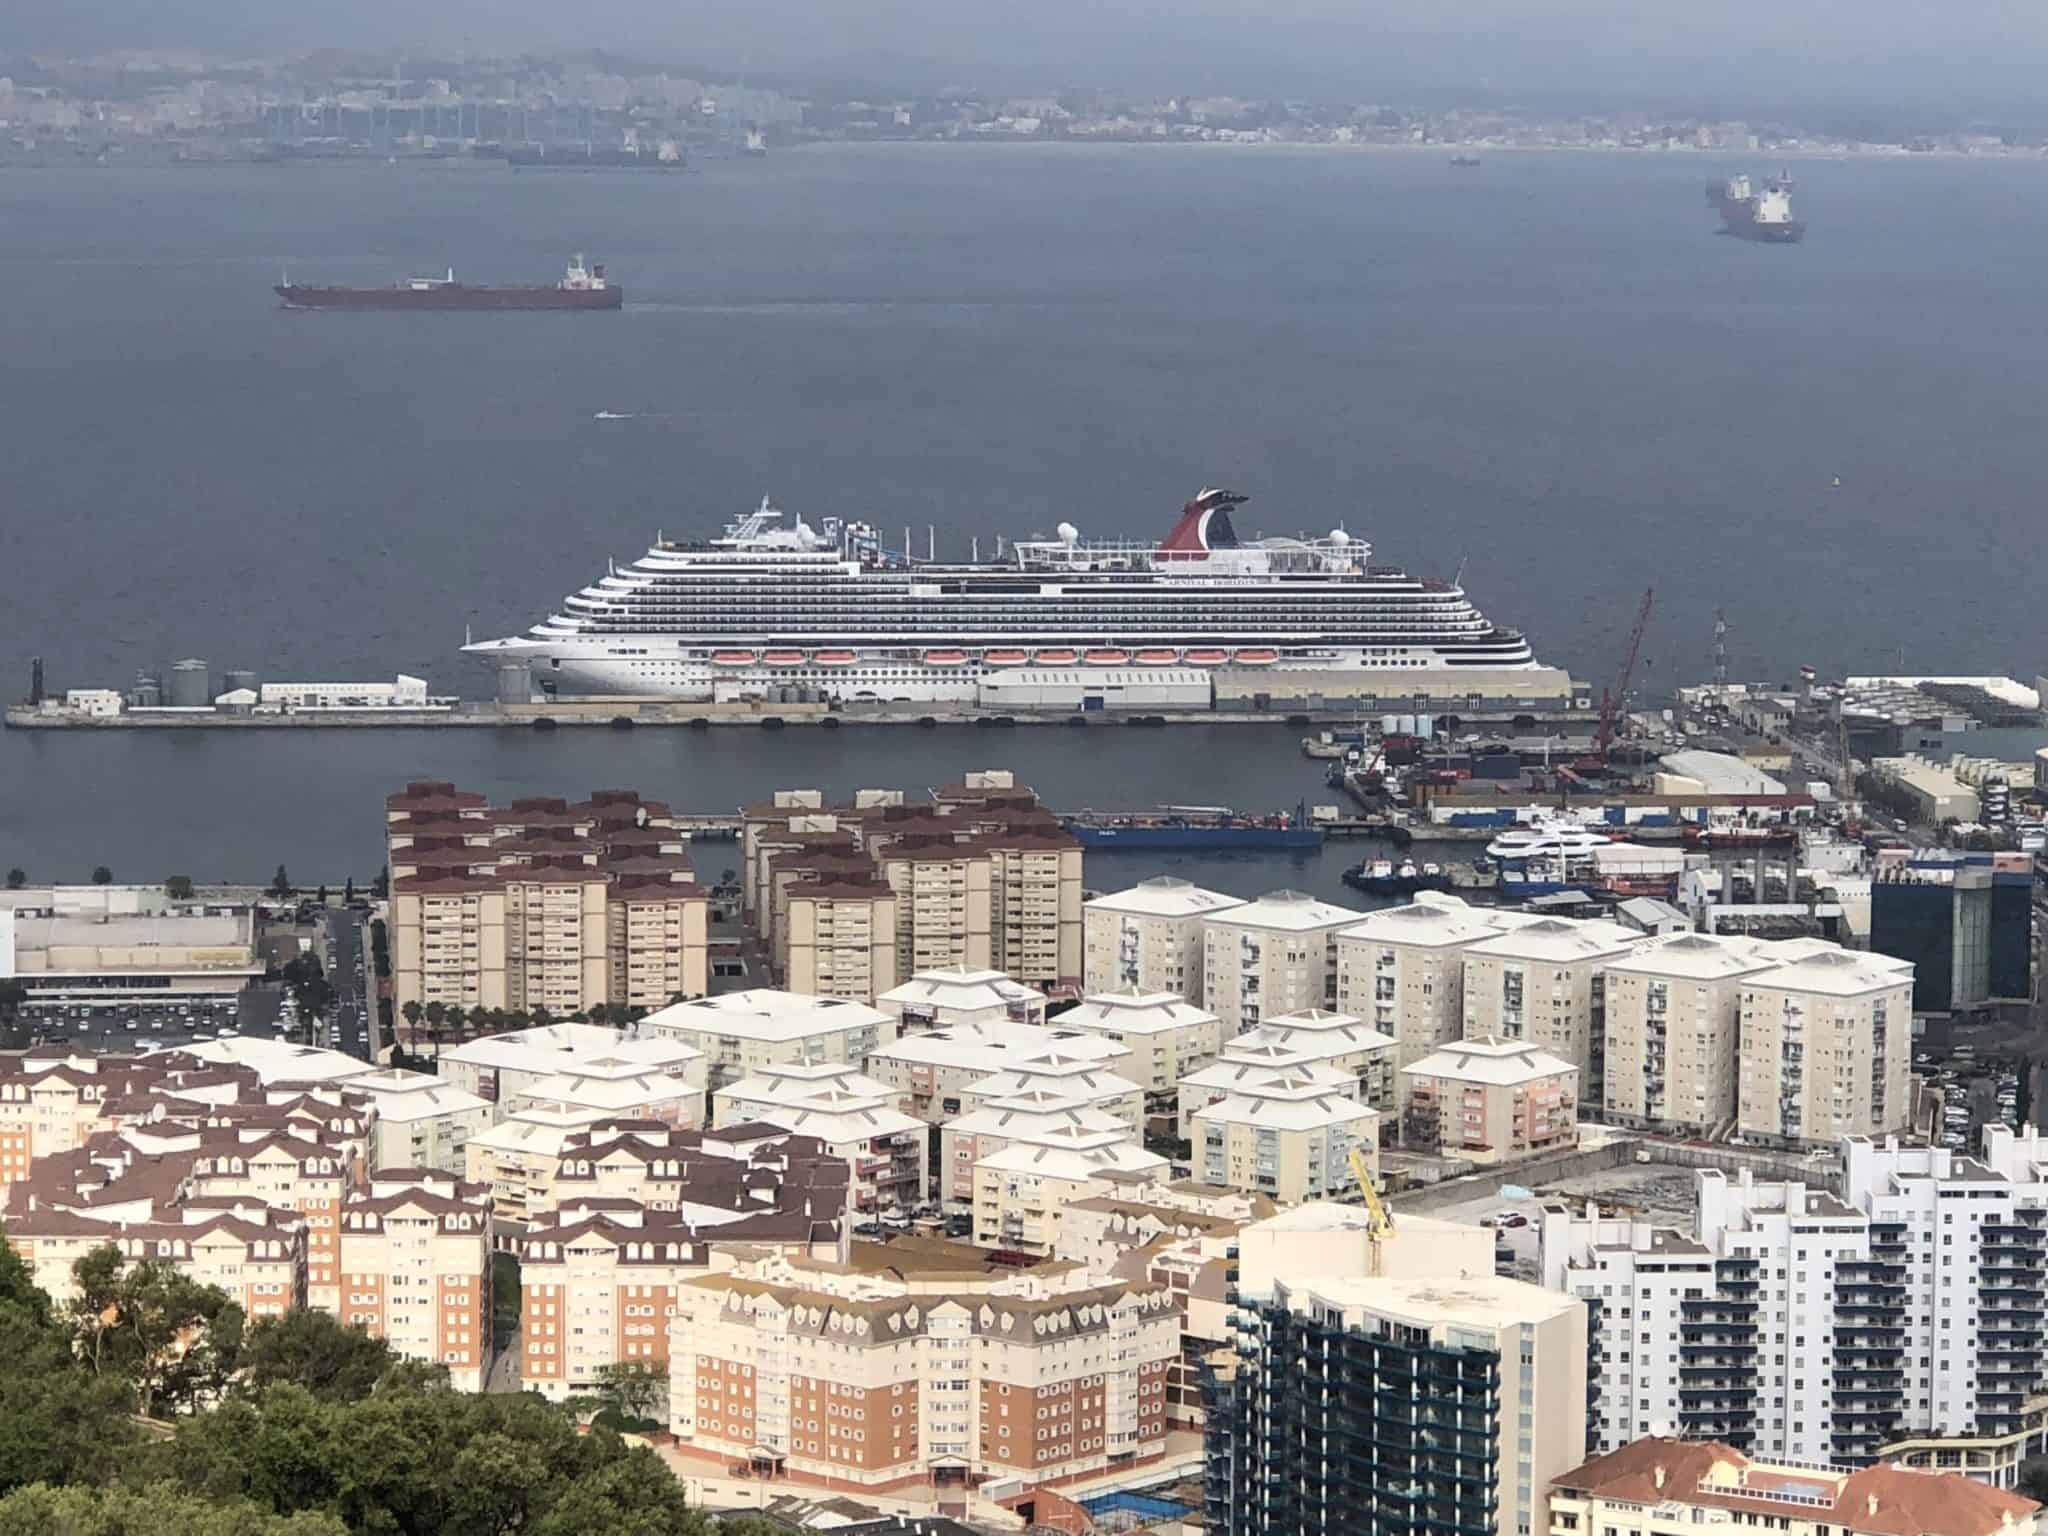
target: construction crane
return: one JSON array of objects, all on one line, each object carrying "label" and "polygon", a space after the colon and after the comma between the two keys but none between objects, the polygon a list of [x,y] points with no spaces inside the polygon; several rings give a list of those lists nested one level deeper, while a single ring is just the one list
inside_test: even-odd
[{"label": "construction crane", "polygon": [[1629,636],[1620,673],[1612,690],[1603,689],[1598,730],[1593,757],[1603,765],[1609,755],[1636,666],[1642,642],[1653,607],[1654,588],[1646,588]]},{"label": "construction crane", "polygon": [[1393,1222],[1377,1191],[1369,1164],[1361,1145],[1354,1143],[1349,1151],[1349,1161],[1368,1213],[1367,1231],[1370,1248],[1370,1270],[1374,1277],[1382,1273],[1382,1247],[1393,1234]]}]

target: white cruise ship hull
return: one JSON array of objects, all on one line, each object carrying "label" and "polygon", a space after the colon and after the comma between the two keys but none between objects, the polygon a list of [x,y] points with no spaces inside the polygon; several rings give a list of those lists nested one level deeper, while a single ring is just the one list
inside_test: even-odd
[{"label": "white cruise ship hull", "polygon": [[[1403,702],[1424,689],[1443,697],[1457,678],[1544,671],[1519,633],[1493,626],[1456,585],[1369,563],[1369,545],[1339,530],[1321,538],[1237,540],[1228,513],[1243,497],[1204,490],[1162,543],[1086,542],[1066,524],[1056,540],[1017,543],[1006,562],[945,565],[883,549],[872,529],[827,520],[823,533],[777,526],[782,515],[764,506],[706,545],[658,544],[565,599],[561,610],[521,636],[468,644],[467,652],[498,663],[525,662],[548,692],[718,702],[797,695],[844,703],[974,704],[987,681],[1009,673],[1062,674],[1068,684],[1096,673],[1295,674],[1338,680],[1342,693]],[[1299,675],[1291,688],[1276,676],[1275,695],[1318,691]]]}]

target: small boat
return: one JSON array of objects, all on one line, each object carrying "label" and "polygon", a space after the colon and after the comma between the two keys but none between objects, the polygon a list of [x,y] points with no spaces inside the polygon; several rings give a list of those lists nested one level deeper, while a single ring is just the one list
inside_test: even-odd
[{"label": "small boat", "polygon": [[754,664],[756,657],[752,650],[722,650],[714,652],[711,658],[713,664],[723,666],[741,666]]},{"label": "small boat", "polygon": [[829,666],[842,666],[853,665],[857,659],[856,653],[849,650],[821,650],[815,654],[813,659],[818,665]]},{"label": "small boat", "polygon": [[1451,882],[1442,867],[1434,863],[1417,864],[1413,859],[1404,858],[1397,864],[1385,857],[1361,863],[1344,872],[1341,878],[1346,885],[1369,895],[1382,896],[1413,896],[1417,891],[1447,889]]},{"label": "small boat", "polygon": [[1126,664],[1129,659],[1128,653],[1120,649],[1110,648],[1088,650],[1082,658],[1087,665],[1096,666],[1113,666]]},{"label": "small boat", "polygon": [[1035,661],[1041,665],[1073,665],[1078,659],[1078,654],[1075,650],[1062,648],[1039,649],[1035,654]]},{"label": "small boat", "polygon": [[1233,653],[1235,662],[1242,665],[1268,665],[1278,661],[1278,652],[1272,648],[1255,647],[1238,649]]},{"label": "small boat", "polygon": [[948,666],[965,665],[969,659],[965,651],[954,649],[936,649],[924,652],[923,659],[927,665]]},{"label": "small boat", "polygon": [[1189,664],[1200,666],[1214,666],[1224,664],[1229,658],[1229,652],[1219,648],[1195,648],[1184,652],[1183,660]]},{"label": "small boat", "polygon": [[800,650],[777,649],[765,651],[761,658],[763,662],[770,665],[785,666],[801,664],[805,659],[805,653]]},{"label": "small boat", "polygon": [[1179,661],[1179,653],[1171,649],[1143,649],[1136,653],[1135,660],[1137,664],[1148,666],[1171,665]]},{"label": "small boat", "polygon": [[1015,666],[1024,665],[1030,659],[1027,652],[1016,649],[995,649],[984,652],[983,661],[990,666]]}]

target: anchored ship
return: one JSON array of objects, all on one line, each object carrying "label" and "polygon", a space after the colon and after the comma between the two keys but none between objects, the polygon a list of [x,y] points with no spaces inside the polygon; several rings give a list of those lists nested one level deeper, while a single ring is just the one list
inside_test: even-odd
[{"label": "anchored ship", "polygon": [[1248,815],[1223,807],[1163,805],[1151,813],[1104,813],[1084,811],[1062,818],[1067,829],[1084,848],[1157,850],[1310,849],[1322,846],[1323,831],[1309,822],[1302,806],[1291,814]]},{"label": "anchored ship", "polygon": [[345,288],[279,283],[274,290],[288,309],[407,310],[616,310],[623,305],[623,289],[610,281],[602,264],[587,267],[581,254],[570,261],[563,278],[552,286],[478,286],[457,282],[452,267],[444,278],[413,278],[380,288]]},{"label": "anchored ship", "polygon": [[816,529],[763,503],[712,541],[690,544],[659,540],[643,555],[566,598],[560,610],[521,636],[467,643],[465,651],[498,663],[526,661],[546,690],[711,701],[787,684],[846,701],[974,702],[982,679],[1009,669],[1125,669],[1309,671],[1356,692],[1410,700],[1422,684],[1466,679],[1477,693],[1493,674],[1543,671],[1523,634],[1491,623],[1456,584],[1370,563],[1371,545],[1340,528],[1322,536],[1240,539],[1230,518],[1245,496],[1208,488],[1186,503],[1163,542],[1087,539],[1069,522],[1054,537],[1019,540],[997,561],[946,565],[885,547],[875,528],[830,517]]},{"label": "anchored ship", "polygon": [[1765,182],[1760,191],[1753,188],[1750,176],[1743,174],[1707,185],[1707,202],[1721,213],[1725,232],[1741,238],[1768,243],[1795,243],[1802,239],[1806,225],[1793,215],[1790,195],[1793,185],[1789,175],[1783,173]]}]

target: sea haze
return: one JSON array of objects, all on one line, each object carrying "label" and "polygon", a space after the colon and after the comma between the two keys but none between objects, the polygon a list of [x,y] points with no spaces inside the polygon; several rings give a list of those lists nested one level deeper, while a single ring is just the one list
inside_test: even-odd
[{"label": "sea haze", "polygon": [[[1598,682],[1610,675],[1643,586],[1659,588],[1645,671],[1654,690],[1707,672],[1714,610],[1726,609],[1737,674],[1891,667],[2034,672],[2047,556],[2039,536],[2048,389],[2048,165],[1935,159],[1797,163],[1807,242],[1770,248],[1719,237],[1701,191],[1708,176],[1775,166],[1696,156],[1486,153],[1468,170],[1435,153],[1168,147],[876,145],[815,147],[669,175],[384,164],[0,171],[5,514],[0,514],[0,693],[19,694],[36,653],[57,685],[116,684],[187,654],[277,678],[422,676],[479,695],[491,680],[455,654],[464,634],[514,633],[656,534],[705,535],[767,493],[792,512],[937,528],[944,555],[1071,520],[1091,532],[1155,537],[1203,483],[1246,491],[1243,531],[1347,528],[1374,540],[1378,558],[1464,581],[1490,616],[1528,630],[1540,655]],[[222,736],[153,745],[0,737],[0,774],[30,818],[0,836],[32,847],[86,783],[161,822],[173,802],[218,825],[250,771],[346,793],[286,752]],[[276,308],[276,279],[374,284],[450,266],[471,281],[551,281],[580,248],[627,286],[622,314],[296,314]],[[348,744],[356,781],[472,761],[479,747]],[[604,747],[587,739],[557,771],[528,761],[506,776],[575,790],[603,780]],[[1248,782],[1239,804],[1292,801],[1297,786]],[[692,805],[728,802],[675,781],[642,786]],[[1125,804],[1185,797],[1132,783]]]}]

